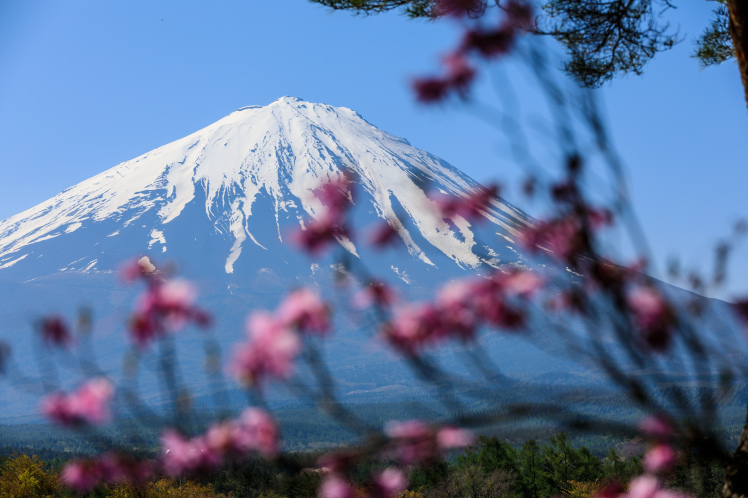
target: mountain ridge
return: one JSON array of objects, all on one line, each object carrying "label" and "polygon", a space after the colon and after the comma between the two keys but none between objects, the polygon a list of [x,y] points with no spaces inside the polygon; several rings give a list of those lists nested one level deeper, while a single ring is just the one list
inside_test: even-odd
[{"label": "mountain ridge", "polygon": [[[311,103],[292,97],[283,97],[266,106],[246,106],[196,132],[120,164],[67,189],[51,199],[0,222],[0,273],[27,260],[45,259],[44,242],[112,220],[122,226],[89,242],[97,245],[103,238],[120,237],[148,214],[156,214],[144,225],[150,229],[139,250],[169,252],[168,228],[203,191],[205,216],[214,223],[214,229],[230,241],[223,270],[230,275],[243,251],[252,245],[268,251],[267,240],[258,239],[253,209],[258,199],[266,196],[272,201],[278,239],[284,243],[284,225],[303,229],[304,217],[317,217],[325,210],[313,194],[314,187],[352,171],[358,178],[376,218],[389,220],[412,255],[429,266],[434,264],[426,253],[435,248],[462,267],[476,268],[487,262],[474,252],[477,243],[470,223],[457,216],[446,222],[433,208],[430,189],[451,195],[466,195],[479,184],[441,159],[411,146],[408,141],[380,130],[350,109]],[[501,199],[495,199],[486,217],[509,242],[516,233],[516,227],[530,223],[526,215]],[[99,259],[87,253],[78,261],[59,261],[57,271],[113,270],[103,266]],[[417,234],[405,228],[396,207],[410,219]],[[353,241],[342,241],[348,250],[356,256],[358,249]]]}]

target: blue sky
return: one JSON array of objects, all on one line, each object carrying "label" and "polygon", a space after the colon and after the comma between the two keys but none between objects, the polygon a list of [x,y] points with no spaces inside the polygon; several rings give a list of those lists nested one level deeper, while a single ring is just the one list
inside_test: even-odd
[{"label": "blue sky", "polygon": [[[440,55],[456,42],[458,30],[448,22],[410,21],[398,14],[366,17],[334,12],[304,0],[143,1],[103,2],[96,0],[0,2],[0,220],[28,208],[97,173],[202,128],[244,105],[266,104],[285,94],[354,109],[375,125],[449,161],[478,180],[516,181],[520,172],[508,157],[506,144],[495,131],[456,106],[429,109],[415,103],[407,82],[414,76],[436,72]],[[708,1],[681,1],[678,9],[667,14],[684,42],[648,65],[643,76],[618,79],[600,91],[613,138],[629,170],[635,204],[659,261],[678,254],[688,265],[707,267],[712,247],[738,217],[748,215],[745,191],[748,181],[748,119],[737,69],[733,63],[702,71],[691,57],[692,41],[706,25],[711,6]],[[730,288],[735,292],[748,292],[748,249],[738,252]],[[495,101],[486,71],[475,95],[484,101]],[[509,190],[507,199],[533,212],[515,192]],[[523,88],[519,98],[533,99]]]}]

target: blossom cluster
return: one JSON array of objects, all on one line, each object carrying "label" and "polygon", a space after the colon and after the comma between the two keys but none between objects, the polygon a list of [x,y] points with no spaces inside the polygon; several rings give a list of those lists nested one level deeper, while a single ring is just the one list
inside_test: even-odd
[{"label": "blossom cluster", "polygon": [[100,377],[88,381],[72,393],[68,394],[61,392],[52,393],[43,398],[41,402],[41,412],[49,419],[61,425],[71,427],[89,424],[102,424],[108,422],[111,418],[110,403],[114,395],[114,387],[110,381]]},{"label": "blossom cluster", "polygon": [[347,225],[346,214],[353,201],[352,179],[348,176],[342,176],[334,180],[322,184],[314,191],[315,197],[324,205],[325,210],[320,216],[309,221],[303,229],[294,233],[293,238],[294,242],[304,250],[312,254],[317,254],[334,242],[349,236],[350,230]]},{"label": "blossom cluster", "polygon": [[[387,439],[382,451],[382,456],[389,458],[395,457],[401,466],[422,465],[434,462],[444,451],[465,446],[473,441],[472,434],[467,431],[452,427],[434,428],[419,420],[411,420],[402,422],[394,421],[389,423],[385,428]],[[348,452],[341,452],[323,457],[319,463],[326,474],[321,484],[319,493],[322,498],[353,498],[359,496],[346,476],[357,462],[357,456]],[[402,492],[407,487],[407,478],[401,468],[390,467],[374,475],[367,487],[366,497],[371,498],[392,498]]]},{"label": "blossom cluster", "polygon": [[187,472],[208,471],[218,468],[228,459],[246,457],[250,452],[255,452],[267,458],[274,458],[279,450],[277,425],[269,413],[257,408],[248,408],[236,419],[218,423],[210,427],[206,434],[187,439],[177,432],[172,430],[165,432],[161,439],[164,452],[162,457],[164,470],[173,477]]},{"label": "blossom cluster", "polygon": [[[443,61],[445,72],[440,76],[414,79],[413,88],[419,101],[429,103],[441,101],[452,92],[462,95],[466,95],[476,75],[476,71],[467,58],[471,54],[476,54],[485,60],[493,59],[507,54],[514,44],[521,31],[530,29],[533,23],[533,13],[529,4],[514,0],[501,7],[505,14],[499,24],[489,28],[478,24],[466,30],[461,43],[453,52],[444,57]],[[461,17],[465,15],[482,16],[486,3],[481,0],[439,0],[436,11],[439,15],[450,15],[454,17]]]},{"label": "blossom cluster", "polygon": [[598,492],[597,498],[687,498],[691,496],[681,492],[665,489],[662,476],[672,469],[676,463],[677,455],[671,444],[675,434],[672,423],[662,415],[654,415],[645,418],[640,425],[640,431],[652,441],[652,445],[644,456],[643,463],[645,474],[634,478],[628,485],[628,490],[624,491],[620,485],[611,485]]},{"label": "blossom cluster", "polygon": [[67,464],[63,470],[61,476],[64,483],[80,493],[87,493],[99,484],[113,482],[127,481],[137,484],[147,482],[154,473],[156,466],[154,462],[148,461],[141,461],[119,453],[110,453],[93,460],[76,460]]},{"label": "blossom cluster", "polygon": [[521,329],[525,323],[525,312],[520,303],[534,294],[542,284],[541,278],[529,271],[518,269],[513,269],[507,272],[495,271],[486,278],[471,278],[454,281],[447,284],[440,289],[434,302],[403,306],[396,310],[393,317],[383,326],[383,336],[401,351],[411,354],[415,353],[425,347],[453,337],[465,341],[474,339],[477,330],[482,326],[490,326],[501,329],[516,330]]},{"label": "blossom cluster", "polygon": [[206,312],[195,306],[197,294],[195,287],[190,282],[180,279],[163,279],[146,256],[139,260],[126,265],[122,272],[124,281],[132,282],[141,279],[147,283],[147,288],[138,299],[130,320],[130,329],[133,341],[141,348],[147,347],[152,341],[168,333],[175,332],[191,322],[203,328],[210,326],[210,317]]},{"label": "blossom cluster", "polygon": [[290,292],[274,313],[266,311],[255,311],[248,318],[246,328],[247,340],[237,346],[234,357],[229,369],[239,382],[253,386],[270,377],[285,378],[291,373],[295,359],[301,349],[301,334],[325,335],[329,332],[331,315],[329,306],[313,291],[307,288],[301,288]]}]

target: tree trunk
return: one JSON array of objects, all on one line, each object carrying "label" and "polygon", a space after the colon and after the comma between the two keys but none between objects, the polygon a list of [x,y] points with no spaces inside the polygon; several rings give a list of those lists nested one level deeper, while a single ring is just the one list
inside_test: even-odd
[{"label": "tree trunk", "polygon": [[722,491],[722,498],[748,498],[748,414],[745,425],[741,434],[737,448],[725,472],[725,484]]},{"label": "tree trunk", "polygon": [[729,29],[745,93],[746,105],[748,105],[748,1],[744,0],[727,0],[727,6],[730,20]]}]

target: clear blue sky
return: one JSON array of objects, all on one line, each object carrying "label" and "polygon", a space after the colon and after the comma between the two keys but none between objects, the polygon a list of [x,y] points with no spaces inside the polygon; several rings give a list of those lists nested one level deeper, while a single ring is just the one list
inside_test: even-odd
[{"label": "clear blue sky", "polygon": [[[97,173],[192,132],[245,105],[266,104],[284,95],[353,108],[373,124],[449,161],[478,180],[516,180],[518,169],[507,158],[506,149],[494,130],[455,108],[428,109],[415,104],[407,83],[412,76],[436,71],[440,54],[455,42],[457,31],[450,23],[412,22],[399,15],[363,17],[328,10],[305,0],[263,0],[181,1],[19,0],[0,3],[0,220],[28,208]],[[705,1],[679,0],[679,9],[668,14],[684,41],[675,50],[661,55],[646,67],[644,76],[618,79],[601,91],[614,140],[629,168],[636,205],[658,259],[679,255],[690,265],[705,264],[714,242],[728,230],[735,218],[748,215],[748,116],[735,63],[703,71],[690,56],[693,41],[707,22],[711,4]],[[731,288],[748,292],[748,249],[740,252]],[[477,96],[491,101],[485,80]],[[524,202],[510,191],[507,198],[522,207]]]}]

